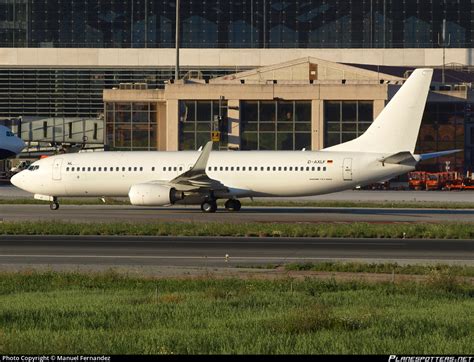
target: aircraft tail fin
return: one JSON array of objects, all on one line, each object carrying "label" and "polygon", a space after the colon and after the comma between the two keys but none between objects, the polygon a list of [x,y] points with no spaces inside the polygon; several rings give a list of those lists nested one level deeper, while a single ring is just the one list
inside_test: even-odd
[{"label": "aircraft tail fin", "polygon": [[334,151],[371,152],[393,154],[404,151],[413,153],[415,149],[416,143],[433,73],[433,69],[416,69],[378,116],[364,134],[354,140],[324,149]]}]

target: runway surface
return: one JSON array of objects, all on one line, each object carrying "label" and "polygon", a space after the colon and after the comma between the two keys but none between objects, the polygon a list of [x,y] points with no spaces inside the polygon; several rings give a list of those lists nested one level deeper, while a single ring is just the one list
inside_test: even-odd
[{"label": "runway surface", "polygon": [[39,264],[52,266],[59,265],[85,265],[106,267],[121,266],[145,266],[228,267],[287,263],[292,262],[314,262],[324,260],[349,260],[413,262],[444,262],[466,264],[474,264],[474,240],[426,240],[384,239],[332,239],[298,238],[169,237],[146,237],[134,236],[120,237],[90,236],[0,236],[0,263],[2,267]]},{"label": "runway surface", "polygon": [[[359,201],[370,202],[382,202],[386,201],[401,202],[472,202],[474,205],[474,191],[385,191],[377,190],[373,191],[363,190],[348,190],[335,193],[316,196],[284,198],[254,198],[257,200],[268,200],[275,201],[279,200],[302,201],[346,201],[355,202]],[[34,198],[32,194],[17,188],[7,182],[6,184],[0,184],[0,199]]]},{"label": "runway surface", "polygon": [[288,222],[295,223],[340,222],[404,223],[409,222],[474,222],[474,210],[416,209],[347,208],[265,207],[243,207],[239,213],[231,213],[221,209],[217,213],[209,214],[201,212],[199,206],[177,207],[168,208],[150,207],[144,208],[125,205],[62,205],[58,211],[51,211],[48,204],[40,205],[2,205],[0,207],[0,221],[36,221],[93,222],[220,222],[240,223],[245,222]]}]

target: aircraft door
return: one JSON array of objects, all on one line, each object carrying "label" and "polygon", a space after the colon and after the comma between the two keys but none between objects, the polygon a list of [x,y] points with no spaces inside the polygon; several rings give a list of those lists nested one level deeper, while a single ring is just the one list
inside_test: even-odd
[{"label": "aircraft door", "polygon": [[59,158],[54,160],[53,168],[52,173],[52,179],[55,180],[61,180],[61,168],[63,159]]},{"label": "aircraft door", "polygon": [[352,181],[352,158],[345,158],[343,162],[343,180],[346,181]]}]

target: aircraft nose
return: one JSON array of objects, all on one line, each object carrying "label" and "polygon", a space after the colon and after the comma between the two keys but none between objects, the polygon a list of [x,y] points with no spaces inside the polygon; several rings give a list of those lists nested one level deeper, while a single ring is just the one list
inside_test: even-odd
[{"label": "aircraft nose", "polygon": [[23,188],[24,175],[22,175],[23,171],[20,172],[16,174],[12,177],[11,176],[10,182],[15,186],[19,188]]}]

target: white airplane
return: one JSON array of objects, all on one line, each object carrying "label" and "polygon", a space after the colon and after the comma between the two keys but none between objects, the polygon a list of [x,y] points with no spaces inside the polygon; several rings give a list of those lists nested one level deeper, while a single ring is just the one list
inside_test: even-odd
[{"label": "white airplane", "polygon": [[8,128],[0,125],[0,159],[5,159],[16,155],[21,152],[26,145],[22,140],[18,137]]},{"label": "white airplane", "polygon": [[331,193],[391,178],[412,171],[420,160],[446,155],[457,150],[421,155],[415,155],[414,150],[433,72],[431,69],[417,69],[409,78],[364,134],[354,140],[318,151],[212,151],[212,142],[208,142],[202,151],[158,152],[102,152],[58,155],[37,161],[26,170],[14,176],[11,181],[16,186],[33,194],[36,199],[50,201],[53,211],[59,207],[58,198],[63,196],[78,197],[129,197],[131,204],[141,206],[165,206],[177,203],[200,204],[203,212],[215,212],[217,208],[216,199],[226,199],[225,208],[230,211],[240,211],[241,204],[238,199],[245,197],[304,196]]}]

